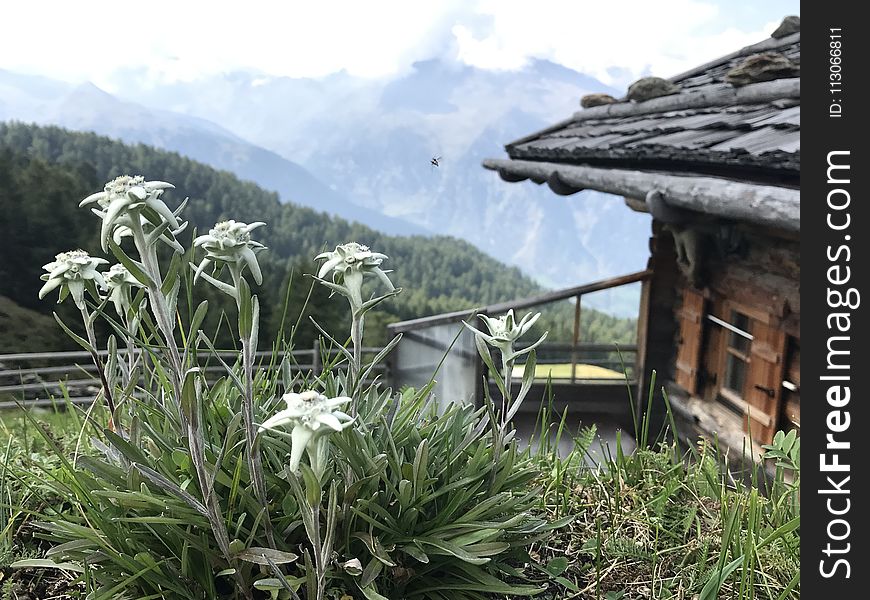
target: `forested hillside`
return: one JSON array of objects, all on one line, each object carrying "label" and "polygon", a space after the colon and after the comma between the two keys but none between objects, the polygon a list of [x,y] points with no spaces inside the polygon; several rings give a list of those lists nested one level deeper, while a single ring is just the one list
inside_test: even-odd
[{"label": "forested hillside", "polygon": [[[270,249],[260,256],[265,279],[258,292],[263,310],[263,342],[267,342],[283,318],[295,323],[312,281],[301,276],[314,270],[313,256],[344,241],[358,241],[389,255],[388,268],[395,269],[391,279],[405,291],[399,298],[386,303],[367,328],[368,343],[382,343],[384,323],[530,295],[541,290],[530,278],[486,255],[467,242],[444,236],[392,236],[306,208],[279,202],[278,195],[182,156],[142,145],[131,146],[89,133],[75,133],[59,128],[10,123],[0,125],[0,294],[22,308],[48,315],[55,305],[37,299],[41,266],[50,261],[57,252],[79,247],[96,253],[98,221],[89,211],[78,207],[78,200],[101,188],[106,181],[120,174],[143,174],[148,179],[170,181],[177,186],[164,197],[172,207],[188,196],[190,200],[183,216],[190,221],[188,236],[196,229],[203,233],[218,220],[263,221],[269,225],[257,230],[257,237]],[[343,331],[347,310],[338,299],[330,299],[316,286],[307,311],[333,331]],[[584,314],[584,331],[604,331],[605,341],[623,341],[632,330],[631,322],[587,310]],[[312,326],[301,327],[296,342],[305,345],[315,336]],[[11,350],[22,342],[11,337],[0,337],[0,351]],[[292,272],[294,276],[286,316],[283,309]],[[208,286],[200,286],[202,294],[223,303]],[[2,322],[10,311],[0,312],[0,336],[10,328]],[[233,343],[228,331],[221,337],[223,343]],[[45,346],[55,347],[59,342],[47,339]],[[26,347],[35,347],[31,338]]]}]

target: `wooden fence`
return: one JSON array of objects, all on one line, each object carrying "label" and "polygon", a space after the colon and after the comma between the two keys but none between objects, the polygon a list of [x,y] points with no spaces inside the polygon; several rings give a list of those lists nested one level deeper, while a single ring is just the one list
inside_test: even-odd
[{"label": "wooden fence", "polygon": [[[27,407],[45,407],[63,403],[64,387],[74,403],[86,403],[92,401],[98,392],[100,385],[96,367],[92,362],[90,353],[85,351],[68,351],[64,352],[0,354],[0,409],[15,408],[20,405]],[[321,347],[318,339],[311,348],[292,350],[290,363],[292,373],[321,373],[324,363],[329,363],[337,357],[339,350]],[[203,354],[201,367],[208,378],[217,378],[227,371],[223,365],[206,362],[210,354]],[[269,366],[273,355],[272,351],[262,351],[255,354],[261,367]],[[388,370],[384,363],[372,369],[372,376],[388,377]],[[362,349],[364,358],[372,358],[383,348],[367,347]],[[218,351],[220,358],[235,360],[238,356],[237,351]],[[279,367],[284,355],[280,353],[275,361],[275,368]],[[119,355],[126,356],[126,350],[118,349]],[[107,352],[102,350],[100,356],[106,356]]]}]

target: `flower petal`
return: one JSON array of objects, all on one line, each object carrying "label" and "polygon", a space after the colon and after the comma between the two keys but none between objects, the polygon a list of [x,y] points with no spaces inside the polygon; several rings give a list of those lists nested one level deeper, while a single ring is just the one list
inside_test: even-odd
[{"label": "flower petal", "polygon": [[337,417],[330,413],[325,412],[317,415],[314,417],[316,421],[336,431],[341,431],[343,428],[342,424]]},{"label": "flower petal", "polygon": [[68,280],[67,285],[70,292],[77,307],[82,308],[84,307],[84,296],[85,286],[82,280],[74,279],[76,280]]},{"label": "flower petal", "polygon": [[46,295],[59,286],[63,282],[63,278],[49,278],[45,284],[41,288],[38,295],[39,299],[43,299]]},{"label": "flower petal", "polygon": [[348,403],[352,400],[350,397],[343,396],[330,399],[323,401],[322,406],[330,409],[336,407],[341,406]]},{"label": "flower petal", "polygon": [[370,269],[384,284],[388,289],[390,291],[394,291],[394,285],[384,271],[377,267]]},{"label": "flower petal", "polygon": [[116,199],[110,203],[103,218],[101,229],[101,245],[104,252],[108,250],[107,240],[115,222],[121,214],[123,210],[128,207],[128,202],[123,199]]},{"label": "flower petal", "polygon": [[241,257],[248,266],[252,274],[255,281],[258,285],[262,284],[262,273],[255,255],[253,251],[246,246],[241,248],[240,255]]},{"label": "flower petal", "polygon": [[533,316],[530,315],[533,313],[528,313],[523,319],[520,324],[518,336],[521,336],[527,332],[535,323],[540,317],[542,313],[538,312]]},{"label": "flower petal", "polygon": [[331,270],[342,262],[343,262],[343,258],[340,256],[334,256],[322,265],[318,273],[318,278],[323,279]]},{"label": "flower petal", "polygon": [[101,191],[103,192],[98,192],[90,195],[84,199],[79,203],[79,207],[82,207],[87,204],[92,202],[97,201],[103,198],[107,195],[105,191]]},{"label": "flower petal", "polygon": [[195,272],[194,279],[194,284],[197,282],[200,276],[208,266],[211,262],[208,257],[205,257],[197,267]]},{"label": "flower petal", "polygon": [[175,215],[162,200],[160,200],[156,197],[149,197],[145,202],[146,206],[157,212],[159,216],[167,222],[170,223],[173,228],[177,228],[179,225],[178,221]]},{"label": "flower petal", "polygon": [[291,455],[289,465],[291,472],[297,472],[304,452],[315,433],[309,428],[301,424],[294,427],[291,433]]},{"label": "flower petal", "polygon": [[259,431],[262,431],[266,429],[273,429],[295,420],[298,416],[295,414],[290,414],[290,411],[284,410],[285,411],[280,411],[268,419],[260,425]]}]

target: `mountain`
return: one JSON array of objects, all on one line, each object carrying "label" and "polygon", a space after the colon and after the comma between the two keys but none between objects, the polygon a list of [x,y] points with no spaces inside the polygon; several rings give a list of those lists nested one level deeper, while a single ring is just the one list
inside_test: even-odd
[{"label": "mountain", "polygon": [[78,131],[91,131],[130,143],[142,143],[186,155],[216,168],[230,171],[241,178],[253,181],[265,188],[279,192],[283,201],[290,201],[367,225],[387,233],[426,234],[428,229],[358,206],[322,182],[300,165],[251,143],[208,120],[165,110],[147,108],[134,102],[121,100],[90,83],[73,86],[44,78],[20,75],[0,70],[0,119],[58,125]]},{"label": "mountain", "polygon": [[[294,200],[391,232],[429,231],[463,238],[483,251],[521,269],[546,287],[564,287],[644,269],[648,255],[649,217],[627,209],[620,198],[588,191],[564,198],[530,182],[509,184],[480,166],[482,158],[504,156],[503,144],[560,120],[578,109],[580,96],[590,92],[620,93],[589,77],[548,61],[537,60],[516,71],[486,71],[445,59],[416,62],[408,72],[388,80],[361,79],[341,72],[320,79],[273,77],[262,73],[239,71],[187,81],[156,84],[137,69],[120,72],[112,82],[117,104],[77,99],[75,93],[59,111],[18,106],[19,113],[39,113],[77,129],[91,129],[130,141],[145,141],[231,171],[271,189],[289,189],[290,161],[303,167],[318,182]],[[596,294],[588,299],[592,305],[622,315],[636,314],[637,289]],[[51,97],[51,82],[33,82],[35,98]],[[436,155],[442,157],[438,168],[429,163]],[[332,200],[336,195],[348,200],[341,206]],[[80,91],[84,96],[97,94],[88,87]],[[68,116],[85,112],[90,120]],[[390,222],[376,223],[372,214]],[[21,81],[4,84],[21,88]],[[17,117],[6,108],[6,118]]]},{"label": "mountain", "polygon": [[[470,241],[485,252],[521,268],[547,287],[563,287],[643,269],[646,265],[650,224],[648,216],[627,210],[621,198],[588,191],[564,198],[530,182],[510,185],[480,166],[482,158],[504,156],[503,144],[545,127],[579,109],[579,98],[590,91],[621,94],[596,80],[549,61],[537,60],[516,71],[489,71],[442,59],[416,62],[408,73],[390,80],[362,80],[342,72],[322,79],[272,77],[250,72],[236,72],[185,82],[143,87],[141,74],[135,71],[120,74],[117,88],[142,103],[212,120],[250,141],[294,160],[365,207]],[[589,299],[598,306],[626,315],[636,311],[637,291],[622,291]],[[443,157],[438,168],[430,166],[429,158]]]},{"label": "mountain", "polygon": [[[260,299],[263,347],[273,340],[281,322],[301,324],[294,341],[304,348],[317,333],[307,319],[300,319],[302,307],[307,302],[306,313],[344,340],[348,323],[346,304],[318,285],[306,302],[312,281],[300,275],[316,271],[312,258],[323,249],[354,239],[388,255],[392,281],[403,289],[401,295],[378,306],[367,321],[366,340],[370,345],[385,344],[384,323],[488,304],[541,292],[540,286],[515,268],[510,268],[459,239],[443,236],[393,236],[291,203],[280,203],[277,194],[182,156],[141,145],[133,147],[95,134],[74,132],[55,127],[0,123],[0,280],[5,304],[0,303],[0,354],[28,342],[30,349],[47,348],[54,338],[27,339],[16,321],[32,323],[36,333],[52,322],[36,319],[27,310],[47,316],[55,309],[70,325],[77,321],[74,305],[37,299],[42,268],[57,253],[78,247],[99,254],[98,220],[77,200],[101,188],[104,182],[122,173],[145,173],[149,178],[176,183],[177,189],[165,194],[171,207],[186,196],[190,199],[183,216],[191,223],[183,235],[186,246],[194,230],[205,231],[217,221],[232,218],[245,222],[266,221],[255,236],[269,248],[259,256],[265,280],[256,290]],[[582,311],[582,327],[589,341],[631,343],[636,326],[629,319],[615,319],[592,310]],[[564,303],[546,311],[535,327],[549,330],[551,341],[570,340],[573,310]],[[204,294],[212,304],[215,320],[222,310],[234,312],[227,297],[205,286],[197,286],[197,295]],[[217,341],[232,346],[235,335],[231,329],[222,328]],[[207,322],[205,330],[212,332],[220,325]],[[181,311],[193,309],[198,301],[179,307]]]}]

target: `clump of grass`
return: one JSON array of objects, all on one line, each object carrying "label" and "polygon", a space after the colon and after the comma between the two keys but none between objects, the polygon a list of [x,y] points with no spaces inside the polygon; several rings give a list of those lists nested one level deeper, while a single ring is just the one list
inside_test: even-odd
[{"label": "clump of grass", "polygon": [[[570,524],[536,546],[531,553],[543,578],[552,581],[549,598],[610,600],[688,598],[708,600],[719,598],[781,600],[799,597],[800,540],[799,527],[799,442],[793,434],[779,434],[768,450],[768,458],[777,460],[775,478],[766,482],[767,496],[760,493],[757,471],[748,484],[733,476],[715,444],[705,441],[682,453],[674,443],[657,443],[624,455],[618,442],[616,449],[603,448],[604,463],[591,468],[582,460],[588,446],[588,436],[582,436],[571,455],[562,458],[551,452],[540,453],[546,493],[541,505],[554,518],[567,514],[575,516]],[[639,431],[637,439],[647,438],[649,431]],[[649,428],[648,420],[639,426]]]}]

